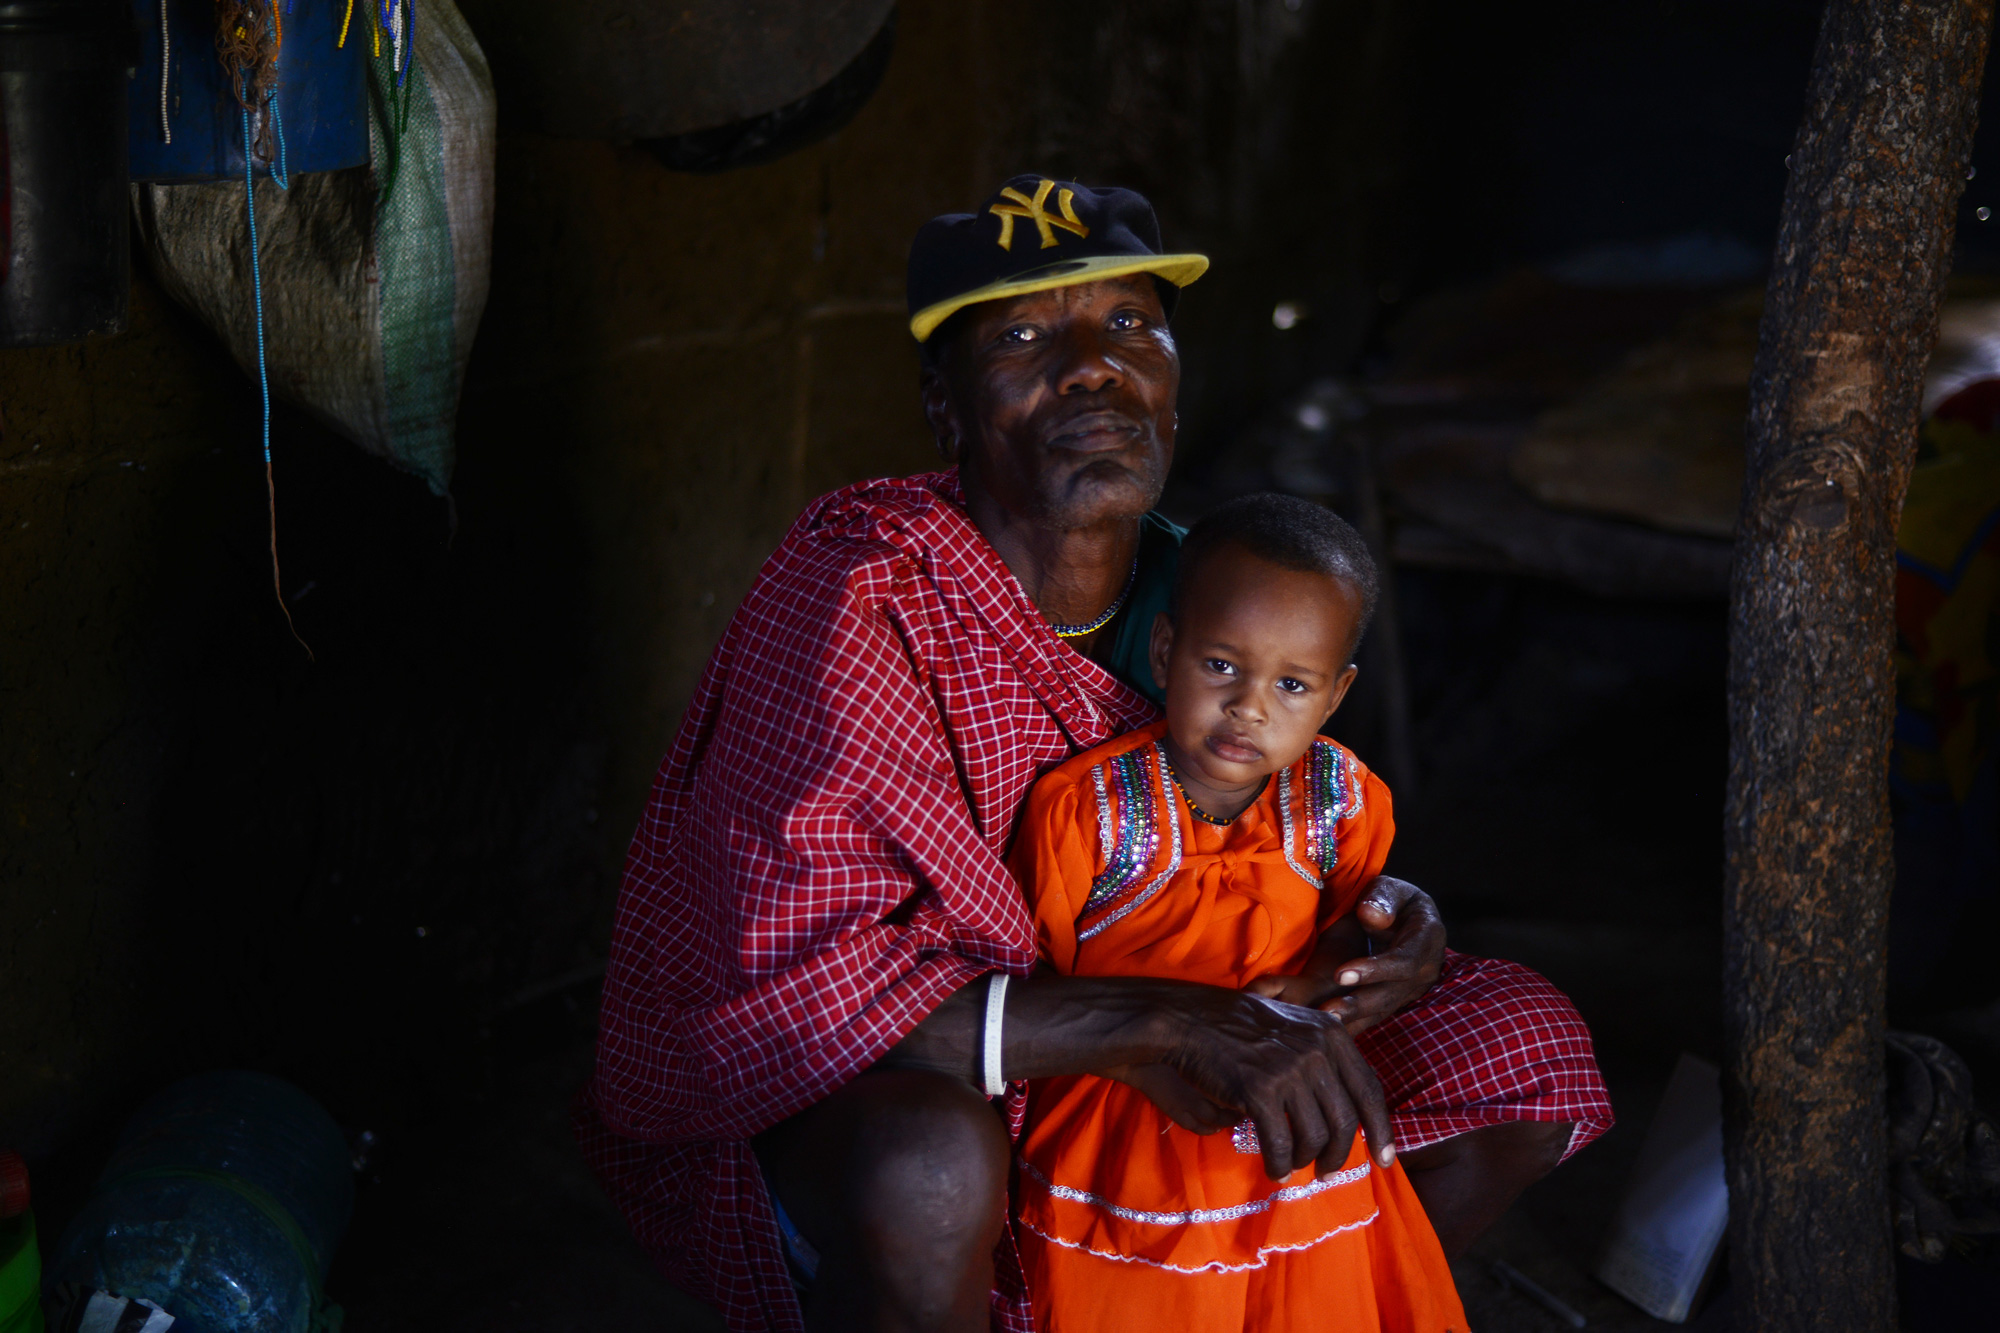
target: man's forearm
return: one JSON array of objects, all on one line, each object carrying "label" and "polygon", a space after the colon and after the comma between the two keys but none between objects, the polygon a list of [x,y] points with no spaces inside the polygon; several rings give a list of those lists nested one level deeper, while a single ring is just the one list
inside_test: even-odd
[{"label": "man's forearm", "polygon": [[[1311,1160],[1327,1172],[1339,1167],[1358,1124],[1380,1148],[1385,1166],[1392,1158],[1393,1131],[1379,1083],[1338,1016],[1244,991],[1172,980],[1130,977],[1076,978],[1040,972],[1010,983],[1006,995],[1001,1074],[1008,1080],[1082,1074],[1119,1078],[1139,1090],[1184,1128],[1206,1133],[1246,1115],[1257,1126],[1268,1176],[1278,1181]],[[933,1070],[982,1086],[980,1060],[990,982],[982,978],[958,990],[885,1056],[882,1066]]]},{"label": "man's forearm", "polygon": [[[1012,980],[1007,991],[1003,1032],[1003,1071],[1008,1080],[1106,1071],[1128,1065],[1153,1063],[1164,1059],[1179,1045],[1183,1024],[1177,1016],[1189,993],[1211,989],[1190,983],[1148,978],[1067,977],[1045,971]],[[988,980],[982,977],[953,994],[878,1062],[885,1067],[924,1068],[949,1073],[979,1085]]]}]

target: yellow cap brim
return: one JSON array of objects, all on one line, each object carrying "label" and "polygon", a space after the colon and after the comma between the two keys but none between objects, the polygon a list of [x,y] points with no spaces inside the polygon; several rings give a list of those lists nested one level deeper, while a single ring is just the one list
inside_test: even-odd
[{"label": "yellow cap brim", "polygon": [[928,339],[938,326],[960,310],[977,303],[1049,290],[1138,273],[1149,273],[1182,288],[1197,280],[1210,267],[1207,256],[1196,254],[1171,254],[1152,256],[1111,255],[1058,262],[1059,274],[1042,268],[1014,278],[997,281],[920,309],[910,320],[910,330],[920,343]]}]

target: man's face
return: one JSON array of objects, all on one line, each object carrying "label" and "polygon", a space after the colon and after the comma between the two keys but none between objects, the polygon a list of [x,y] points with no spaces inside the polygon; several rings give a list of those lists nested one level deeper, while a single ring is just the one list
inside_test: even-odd
[{"label": "man's face", "polygon": [[969,497],[983,496],[1011,514],[1054,530],[1072,530],[1142,514],[1158,502],[1172,456],[1179,371],[1178,356],[1153,279],[1137,274],[970,306],[938,369],[924,376],[926,418],[959,464]]}]

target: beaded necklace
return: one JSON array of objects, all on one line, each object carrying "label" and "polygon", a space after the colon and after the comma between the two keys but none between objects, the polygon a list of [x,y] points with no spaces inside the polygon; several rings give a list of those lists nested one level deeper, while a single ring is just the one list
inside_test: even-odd
[{"label": "beaded necklace", "polygon": [[1138,559],[1136,553],[1126,583],[1118,596],[1101,615],[1086,624],[1074,625],[1051,621],[1051,627],[1058,638],[1066,640],[1088,636],[1103,628],[1122,610],[1136,581]]},{"label": "beaded necklace", "polygon": [[[1205,811],[1194,801],[1169,761],[1168,774],[1192,816],[1200,821],[1213,826],[1227,827],[1244,812],[1239,811],[1237,816],[1219,817]],[[1271,779],[1268,775],[1244,809],[1254,805]]]}]

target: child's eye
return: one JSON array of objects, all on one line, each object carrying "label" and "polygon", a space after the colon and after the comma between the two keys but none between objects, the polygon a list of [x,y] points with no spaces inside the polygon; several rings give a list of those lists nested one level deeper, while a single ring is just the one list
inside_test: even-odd
[{"label": "child's eye", "polygon": [[1209,670],[1218,674],[1229,675],[1234,674],[1235,670],[1234,665],[1223,659],[1210,658],[1204,662],[1204,666]]},{"label": "child's eye", "polygon": [[1307,692],[1307,688],[1304,684],[1293,678],[1281,678],[1277,683],[1278,687],[1288,693],[1300,694]]}]

